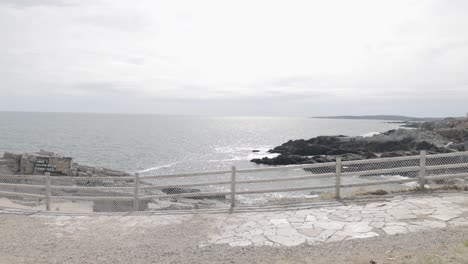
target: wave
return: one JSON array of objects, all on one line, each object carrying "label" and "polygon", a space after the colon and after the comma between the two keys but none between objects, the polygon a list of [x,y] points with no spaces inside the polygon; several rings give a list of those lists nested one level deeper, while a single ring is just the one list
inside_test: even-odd
[{"label": "wave", "polygon": [[361,135],[361,137],[370,137],[381,134],[380,132],[371,132]]},{"label": "wave", "polygon": [[[249,160],[253,159],[266,157],[273,158],[280,154],[274,153],[270,153],[267,151],[271,148],[264,147],[260,148],[246,147],[222,147],[220,148],[215,148],[216,152],[220,153],[225,154],[232,157],[220,159],[216,159],[208,160],[208,162],[221,162],[236,161]],[[253,152],[253,150],[258,150],[258,152]]]},{"label": "wave", "polygon": [[169,168],[177,164],[178,163],[172,163],[170,164],[163,165],[147,168],[149,169],[143,169],[145,170],[136,171],[139,173],[144,173],[148,172],[155,171],[166,168]]},{"label": "wave", "polygon": [[236,147],[230,146],[226,146],[228,147],[216,147],[215,150],[218,153],[224,153],[222,154],[229,153],[250,152],[253,150],[260,150],[261,152],[265,152],[269,150],[270,148],[266,146],[259,147],[245,146]]}]

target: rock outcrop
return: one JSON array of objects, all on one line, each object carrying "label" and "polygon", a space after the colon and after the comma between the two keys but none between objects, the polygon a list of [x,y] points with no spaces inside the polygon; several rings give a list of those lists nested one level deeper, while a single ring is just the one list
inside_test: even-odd
[{"label": "rock outcrop", "polygon": [[[5,152],[0,160],[0,174],[19,175],[23,175],[44,174],[45,171],[49,171],[53,175],[80,176],[130,176],[130,174],[125,172],[104,168],[81,165],[77,163],[71,163],[72,158],[67,158],[52,152],[41,150],[41,151],[34,153],[14,154],[16,153]],[[54,170],[38,170],[38,159],[43,159],[45,158],[54,159],[55,163],[54,166]],[[61,168],[59,163],[63,159],[66,168]]]},{"label": "rock outcrop", "polygon": [[[134,187],[134,181],[114,178],[132,175],[126,172],[105,168],[82,165],[77,163],[73,163],[71,158],[62,156],[54,153],[41,150],[36,153],[13,154],[15,153],[5,152],[0,160],[0,174],[7,175],[39,175],[48,172],[55,176],[69,176],[71,181],[69,183],[79,186],[102,186],[125,187]],[[56,189],[52,191],[52,195],[57,196],[77,196],[86,197],[93,202],[93,211],[98,212],[128,212],[134,209],[133,193],[116,190],[109,190],[101,188],[89,188],[76,190],[70,189],[60,190]],[[222,195],[196,195],[192,197],[172,197],[159,199],[145,198],[140,198],[138,204],[139,211],[155,209],[176,209],[209,208],[218,206],[226,202],[226,196]],[[172,187],[159,190],[141,190],[143,196],[170,194],[201,193],[201,189],[180,188]],[[92,197],[114,197],[116,196],[133,198],[128,200],[109,200],[95,199]],[[32,180],[17,179],[16,177],[12,180],[8,180],[8,183],[22,183],[27,180],[30,184]],[[151,186],[152,182],[140,181],[143,186]],[[12,192],[18,190],[5,187],[1,190]],[[43,180],[36,180],[38,184],[43,184]],[[113,177],[108,179],[105,177]]]},{"label": "rock outcrop", "polygon": [[[251,162],[268,165],[285,165],[318,163],[335,161],[338,156],[345,160],[353,160],[374,158],[381,157],[392,157],[416,155],[422,150],[426,150],[429,154],[440,153],[444,153],[456,151],[468,151],[468,119],[460,119],[448,118],[437,121],[427,122],[412,122],[413,126],[419,129],[404,129],[402,128],[389,131],[369,137],[347,137],[342,135],[336,136],[321,136],[305,140],[291,140],[268,151],[271,153],[276,153],[281,154],[273,158],[266,157],[259,159],[252,159]],[[406,126],[411,126],[409,122]]]}]

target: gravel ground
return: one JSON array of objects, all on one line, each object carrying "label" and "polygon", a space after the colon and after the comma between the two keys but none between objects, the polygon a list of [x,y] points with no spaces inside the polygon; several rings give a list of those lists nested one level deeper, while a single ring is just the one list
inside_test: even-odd
[{"label": "gravel ground", "polygon": [[[83,227],[65,226],[53,226],[48,223],[48,218],[32,217],[22,215],[0,214],[0,263],[200,263],[364,263],[368,263],[372,260],[381,263],[468,263],[468,226],[456,227],[390,236],[384,235],[378,237],[309,246],[305,245],[294,247],[231,247],[223,245],[210,246],[199,248],[199,241],[206,239],[205,234],[213,228],[202,216],[196,215],[190,218],[190,225],[184,225],[184,221],[159,226],[126,228],[126,230],[119,230],[108,221],[102,224]],[[69,232],[56,232],[60,230]]]}]

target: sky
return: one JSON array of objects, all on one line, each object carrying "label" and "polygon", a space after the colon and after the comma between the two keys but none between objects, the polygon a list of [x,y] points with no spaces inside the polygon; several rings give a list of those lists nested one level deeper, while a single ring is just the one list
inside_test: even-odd
[{"label": "sky", "polygon": [[330,0],[326,1],[304,0],[238,0],[234,1],[212,0],[143,0],[139,1],[117,0],[0,0],[0,111],[33,111],[80,112],[182,114],[207,115],[295,116],[393,114],[416,116],[461,116],[468,111],[468,0]]}]

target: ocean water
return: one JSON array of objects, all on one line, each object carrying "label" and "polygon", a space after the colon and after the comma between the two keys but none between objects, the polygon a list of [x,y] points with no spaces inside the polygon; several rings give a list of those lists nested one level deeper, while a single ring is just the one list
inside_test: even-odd
[{"label": "ocean water", "polygon": [[[67,156],[72,156],[76,162],[87,165],[107,167],[130,172],[139,172],[148,175],[229,169],[233,164],[239,168],[253,168],[262,166],[253,164],[248,160],[270,155],[268,150],[291,139],[306,139],[321,135],[336,135],[340,134],[353,136],[385,131],[396,127],[396,125],[374,120],[341,120],[302,118],[270,117],[215,117],[103,114],[43,113],[30,113],[0,112],[0,152],[8,151],[15,152],[33,152],[41,149],[57,152]],[[255,148],[260,153],[252,153]]]}]

